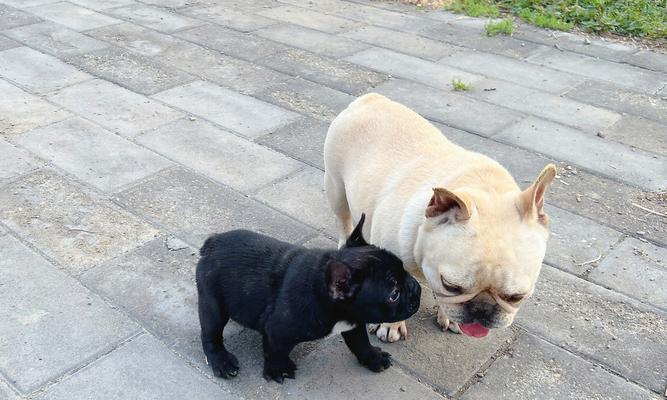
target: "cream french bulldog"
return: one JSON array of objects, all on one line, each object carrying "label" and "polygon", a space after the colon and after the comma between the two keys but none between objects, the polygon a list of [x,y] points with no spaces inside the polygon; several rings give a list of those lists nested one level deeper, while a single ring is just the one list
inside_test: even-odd
[{"label": "cream french bulldog", "polygon": [[[355,225],[351,217],[367,213],[364,235],[374,244],[398,254],[408,271],[427,281],[439,305],[437,320],[443,329],[476,337],[487,336],[489,329],[509,326],[523,301],[532,294],[545,253],[548,236],[548,217],[544,211],[544,195],[557,173],[554,165],[548,164],[531,185],[522,191],[507,170],[489,157],[465,149],[449,141],[437,128],[413,111],[378,94],[367,94],[355,100],[331,123],[324,146],[325,186],[329,202],[337,219],[340,240],[343,244]],[[392,342],[407,336],[407,326],[403,322],[380,324],[375,334],[382,340]]]}]

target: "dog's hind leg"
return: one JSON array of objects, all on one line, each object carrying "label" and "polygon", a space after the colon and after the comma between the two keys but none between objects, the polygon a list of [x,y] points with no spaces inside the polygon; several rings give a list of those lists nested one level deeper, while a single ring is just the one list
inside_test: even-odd
[{"label": "dog's hind leg", "polygon": [[324,185],[329,204],[337,220],[336,222],[339,239],[338,246],[340,248],[344,245],[349,235],[350,235],[354,228],[353,222],[347,199],[343,182],[325,171]]},{"label": "dog's hind leg", "polygon": [[237,358],[231,353],[227,351],[224,345],[223,332],[225,326],[229,320],[229,314],[214,299],[207,296],[198,286],[199,298],[199,304],[198,306],[201,329],[201,340],[207,363],[212,369],[215,376],[226,378],[234,377],[238,374],[239,368],[239,364]]}]

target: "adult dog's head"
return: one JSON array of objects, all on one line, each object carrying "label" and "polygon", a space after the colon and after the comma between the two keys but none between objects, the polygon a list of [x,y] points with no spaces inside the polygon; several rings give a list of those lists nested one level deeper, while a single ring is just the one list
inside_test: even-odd
[{"label": "adult dog's head", "polygon": [[469,187],[461,186],[454,190],[435,188],[425,212],[425,222],[420,226],[415,247],[416,258],[436,297],[441,310],[449,320],[457,323],[461,332],[470,336],[481,337],[487,334],[489,329],[509,326],[523,301],[532,294],[544,258],[548,236],[548,217],[544,211],[544,194],[557,173],[554,165],[548,165],[530,187],[522,192],[512,188],[495,187],[481,188],[477,185]]}]

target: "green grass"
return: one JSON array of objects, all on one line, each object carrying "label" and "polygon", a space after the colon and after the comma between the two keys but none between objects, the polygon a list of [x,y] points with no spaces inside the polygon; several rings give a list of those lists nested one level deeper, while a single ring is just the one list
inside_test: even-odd
[{"label": "green grass", "polygon": [[445,6],[445,9],[458,13],[464,14],[475,17],[485,16],[486,17],[499,17],[500,12],[493,0],[455,0]]},{"label": "green grass", "polygon": [[489,22],[485,24],[486,36],[495,36],[499,34],[510,35],[514,32],[514,26],[513,22],[511,18],[506,18],[502,20],[497,22]]},{"label": "green grass", "polygon": [[470,84],[457,79],[452,79],[452,84],[454,91],[469,91],[472,87],[472,85]]},{"label": "green grass", "polygon": [[660,39],[667,39],[667,0],[452,0],[445,8],[458,13],[462,13],[472,16],[485,16],[494,17],[504,13],[511,13],[532,24],[549,29],[570,30],[576,26],[588,32],[608,32],[628,36],[636,36]]}]

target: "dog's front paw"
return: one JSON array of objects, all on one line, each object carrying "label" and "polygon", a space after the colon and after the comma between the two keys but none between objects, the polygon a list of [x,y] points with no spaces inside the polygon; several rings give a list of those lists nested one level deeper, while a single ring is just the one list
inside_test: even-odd
[{"label": "dog's front paw", "polygon": [[440,326],[443,332],[445,332],[448,330],[452,331],[453,333],[460,334],[460,330],[457,322],[449,320],[448,317],[445,313],[440,307],[437,313],[437,322]]},{"label": "dog's front paw", "polygon": [[397,341],[401,339],[407,339],[408,332],[407,327],[405,321],[402,321],[394,323],[383,323],[378,326],[375,330],[376,335],[381,341],[386,342],[392,343]]},{"label": "dog's front paw", "polygon": [[387,369],[391,366],[391,355],[388,353],[383,351],[378,347],[371,347],[369,351],[363,356],[359,358],[359,362],[365,366],[372,371],[376,372],[380,372]]},{"label": "dog's front paw", "polygon": [[268,381],[274,380],[275,381],[282,384],[285,378],[295,379],[295,372],[297,368],[295,363],[291,359],[287,358],[285,362],[273,363],[265,362],[263,374],[264,378]]},{"label": "dog's front paw", "polygon": [[221,377],[227,379],[232,378],[238,375],[239,365],[237,358],[232,354],[228,352],[221,352],[208,355],[206,358],[207,364],[211,366],[213,372],[216,377]]}]

